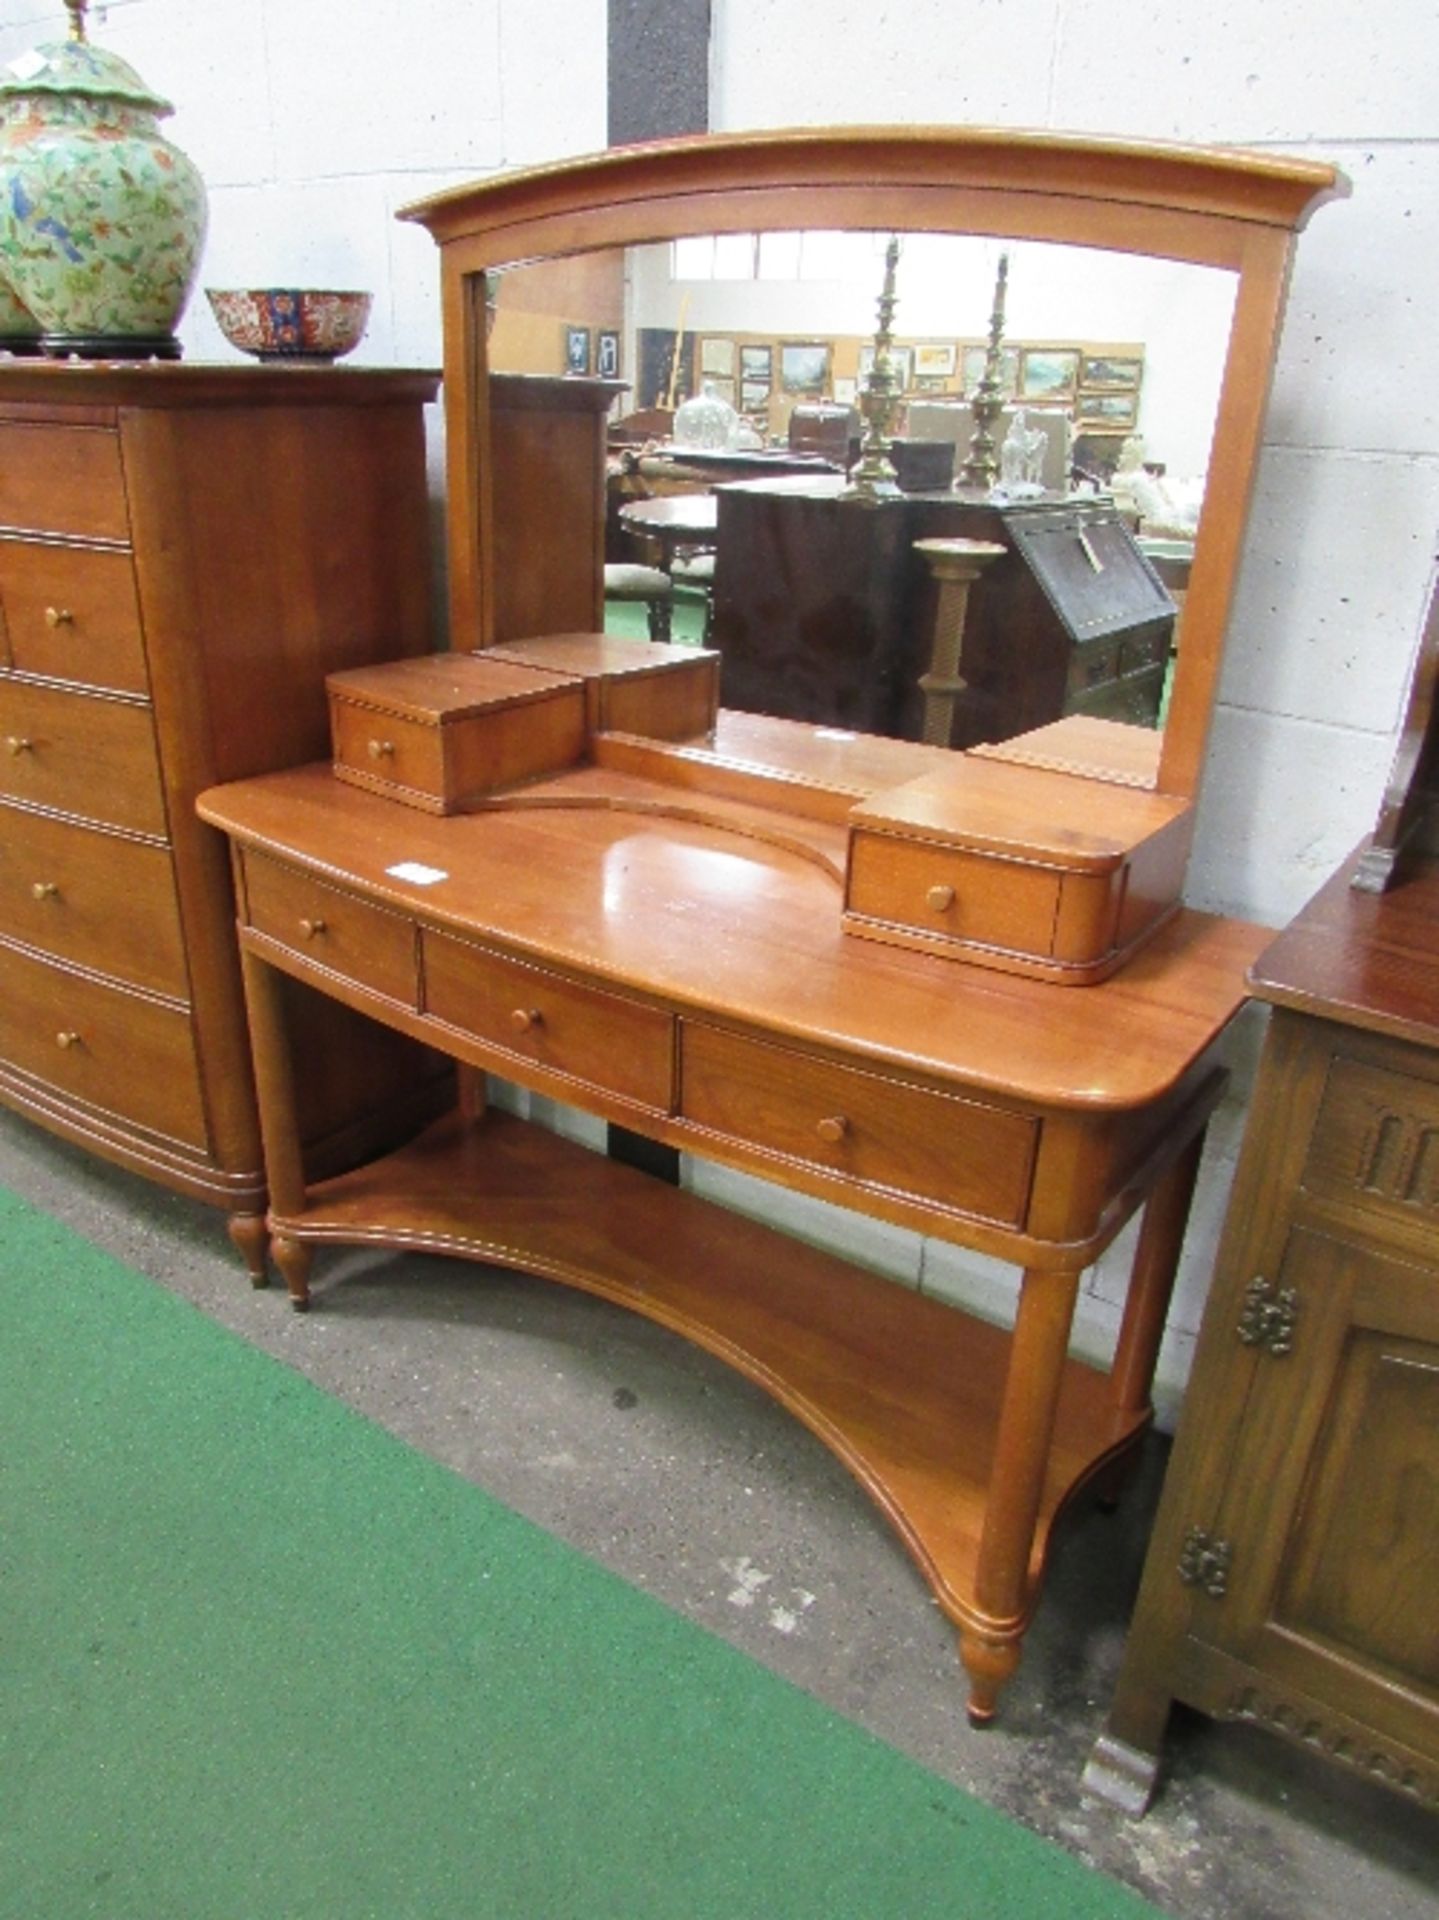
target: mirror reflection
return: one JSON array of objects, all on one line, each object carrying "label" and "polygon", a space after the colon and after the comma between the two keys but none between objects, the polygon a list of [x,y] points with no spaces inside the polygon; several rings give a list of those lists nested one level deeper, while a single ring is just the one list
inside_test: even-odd
[{"label": "mirror reflection", "polygon": [[[712,644],[721,651],[724,706],[962,748],[1010,738],[1076,712],[1156,731],[1163,724],[1232,317],[1235,277],[1222,269],[1040,242],[912,232],[896,235],[889,340],[878,336],[891,235],[875,231],[716,234],[515,265],[494,278],[487,354],[491,373],[615,382],[606,427],[605,625],[609,631]],[[856,486],[879,453],[882,483]]]}]

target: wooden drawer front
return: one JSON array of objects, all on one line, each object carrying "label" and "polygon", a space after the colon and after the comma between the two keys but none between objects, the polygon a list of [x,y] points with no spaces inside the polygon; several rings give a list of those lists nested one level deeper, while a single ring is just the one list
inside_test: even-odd
[{"label": "wooden drawer front", "polygon": [[168,827],[149,707],[0,678],[0,794],[133,830],[163,836]]},{"label": "wooden drawer front", "polygon": [[1068,689],[1073,698],[1110,684],[1120,673],[1120,642],[1115,637],[1076,645],[1071,655],[1068,673]]},{"label": "wooden drawer front", "polygon": [[1314,1194],[1369,1207],[1395,1218],[1439,1223],[1439,1084],[1340,1058],[1331,1065],[1304,1173],[1303,1186]]},{"label": "wooden drawer front", "polygon": [[1038,1127],[1034,1119],[819,1060],[779,1047],[686,1023],[682,1024],[680,1115],[685,1119],[765,1152],[819,1167],[861,1186],[881,1188],[1018,1228],[1024,1222]]},{"label": "wooden drawer front", "polygon": [[0,809],[0,932],[57,956],[180,1000],[188,996],[188,979],[169,852],[164,846],[122,839],[95,829],[14,808]]},{"label": "wooden drawer front", "polygon": [[208,1142],[189,1014],[83,977],[0,944],[0,1056],[62,1092],[161,1135],[203,1148]]},{"label": "wooden drawer front", "polygon": [[411,789],[440,798],[446,789],[444,745],[439,725],[427,725],[355,703],[337,700],[331,706],[336,767],[354,771],[380,783]]},{"label": "wooden drawer front", "polygon": [[426,930],[423,937],[425,1010],[448,1025],[504,1053],[663,1113],[673,1105],[673,1019],[663,1011],[521,964],[442,933]]},{"label": "wooden drawer front", "polygon": [[8,635],[9,665],[27,673],[142,694],[148,692],[148,677],[130,554],[7,540],[0,543],[0,632]]},{"label": "wooden drawer front", "polygon": [[112,429],[0,422],[0,527],[127,541],[129,537],[129,523],[118,437]]},{"label": "wooden drawer front", "polygon": [[852,837],[847,910],[880,921],[923,930],[937,935],[1041,956],[1053,952],[1061,877],[1052,870],[992,858],[941,845],[855,830]]},{"label": "wooden drawer front", "polygon": [[312,963],[413,1009],[418,1008],[415,929],[409,919],[327,886],[302,871],[246,849],[243,856],[244,913],[247,923]]}]

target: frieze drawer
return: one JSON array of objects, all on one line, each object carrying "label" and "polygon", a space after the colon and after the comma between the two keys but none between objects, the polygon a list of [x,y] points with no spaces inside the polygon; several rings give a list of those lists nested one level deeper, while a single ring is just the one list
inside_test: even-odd
[{"label": "frieze drawer", "polygon": [[309,962],[414,1010],[418,1005],[415,928],[408,919],[326,885],[306,872],[246,849],[242,856],[243,913],[247,924]]},{"label": "frieze drawer", "polygon": [[207,1131],[188,1012],[85,976],[0,943],[0,1059],[63,1093],[165,1137],[197,1148],[207,1145]]},{"label": "frieze drawer", "polygon": [[683,1119],[769,1154],[818,1168],[863,1186],[911,1196],[951,1211],[1021,1227],[1027,1211],[1038,1124],[1029,1116],[894,1081],[787,1049],[687,1022],[682,1024],[680,1109]]},{"label": "frieze drawer", "polygon": [[669,1112],[673,1106],[673,1018],[660,1009],[529,966],[429,928],[423,937],[425,1011],[454,1029],[504,1053],[654,1111]]},{"label": "frieze drawer", "polygon": [[0,651],[8,638],[8,665],[28,674],[144,695],[149,685],[132,562],[129,553],[13,540],[0,541]]},{"label": "frieze drawer", "polygon": [[71,692],[0,676],[0,795],[158,837],[167,835],[167,818],[157,759],[152,717],[148,706],[94,694]]},{"label": "frieze drawer", "polygon": [[92,827],[12,807],[0,807],[0,933],[55,956],[180,1000],[188,996],[188,978],[169,849],[160,844],[129,839]]},{"label": "frieze drawer", "polygon": [[1384,1070],[1343,1057],[1332,1061],[1303,1177],[1304,1189],[1320,1197],[1362,1205],[1397,1219],[1433,1225],[1439,1220],[1439,1083]]},{"label": "frieze drawer", "polygon": [[129,537],[129,520],[118,435],[110,429],[0,422],[0,526],[31,531],[125,542]]}]

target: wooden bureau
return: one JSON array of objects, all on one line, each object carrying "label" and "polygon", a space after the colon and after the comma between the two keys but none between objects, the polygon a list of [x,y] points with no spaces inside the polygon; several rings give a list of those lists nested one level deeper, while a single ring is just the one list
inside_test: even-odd
[{"label": "wooden bureau", "polygon": [[[263,1274],[265,1189],[222,846],[194,817],[193,798],[204,785],[313,757],[327,744],[326,671],[421,652],[429,646],[427,521],[422,406],[438,389],[435,375],[327,369],[0,363],[0,1100],[73,1140],[225,1210],[254,1275]],[[423,1108],[435,1071],[406,1048],[367,1040],[357,1026],[352,1045],[328,1046],[309,1083],[305,1135],[320,1160],[340,1161]],[[335,1011],[312,1000],[306,1020],[333,1042]]]}]

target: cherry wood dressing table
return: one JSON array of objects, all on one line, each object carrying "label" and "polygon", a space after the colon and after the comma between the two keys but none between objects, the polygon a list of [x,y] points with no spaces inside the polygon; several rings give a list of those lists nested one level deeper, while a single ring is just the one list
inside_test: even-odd
[{"label": "cherry wood dressing table", "polygon": [[[1163,732],[1086,718],[974,756],[724,710],[703,739],[586,719],[583,746],[524,782],[425,808],[316,763],[214,788],[199,798],[201,817],[230,837],[277,1264],[303,1307],[315,1248],[345,1242],[417,1248],[511,1266],[604,1294],[702,1343],[778,1396],[848,1464],[894,1524],[959,1634],[975,1723],[987,1721],[1018,1662],[1061,1510],[1132,1446],[1150,1418],[1149,1390],[1206,1122],[1225,1083],[1217,1052],[1263,934],[1181,906],[1183,872],[1294,232],[1338,183],[1332,168],[1277,158],[961,129],[863,129],[657,143],[489,180],[407,210],[440,244],[443,289],[450,646],[491,676],[498,739],[527,725],[513,692],[522,649],[597,638],[511,624],[502,387],[487,375],[486,276],[548,257],[770,228],[906,228],[1143,255],[1224,281],[1229,330],[1181,655]],[[485,1107],[488,1070],[654,1139],[1019,1266],[1014,1327],[990,1326]],[[459,1107],[399,1152],[331,1180],[307,1177],[282,989],[296,981],[461,1063]],[[1144,1217],[1113,1363],[1106,1372],[1067,1355],[1079,1275],[1141,1207]],[[387,720],[372,741],[377,766],[396,769],[416,736]],[[556,678],[546,691],[569,727],[592,706]],[[546,566],[544,515],[519,544],[535,578]],[[457,688],[449,716],[485,719]]]},{"label": "cherry wood dressing table", "polygon": [[[828,1443],[881,1503],[960,1632],[975,1720],[990,1718],[1036,1602],[1054,1523],[1072,1495],[1135,1440],[1149,1420],[1149,1387],[1205,1123],[1225,1081],[1213,1052],[1263,934],[1241,924],[1183,911],[1106,986],[1073,990],[846,937],[838,924],[843,830],[793,814],[667,786],[594,764],[526,789],[507,805],[438,818],[339,783],[324,764],[222,787],[201,797],[201,815],[231,836],[270,1190],[273,1250],[297,1304],[306,1303],[312,1248],[342,1242],[404,1246],[498,1262],[599,1292],[686,1334],[763,1384]],[[485,1112],[481,1076],[467,1075],[462,1110],[392,1157],[328,1182],[305,1184],[280,986],[287,974],[429,1045],[660,1140],[887,1220],[1016,1262],[1025,1270],[1012,1335],[821,1254],[498,1112]],[[1114,1366],[1109,1375],[1066,1357],[1079,1275],[1141,1204],[1147,1212]]]}]

